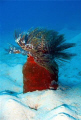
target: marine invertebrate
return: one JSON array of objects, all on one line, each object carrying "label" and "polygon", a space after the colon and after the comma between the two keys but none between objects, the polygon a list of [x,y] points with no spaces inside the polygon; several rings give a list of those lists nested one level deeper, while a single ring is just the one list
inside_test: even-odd
[{"label": "marine invertebrate", "polygon": [[[21,48],[26,51],[28,51],[31,56],[33,56],[35,61],[40,65],[44,67],[50,71],[52,73],[54,73],[54,70],[52,69],[57,68],[57,65],[55,61],[56,58],[61,60],[64,59],[69,59],[76,54],[66,53],[64,50],[74,46],[76,45],[73,43],[63,43],[65,42],[64,35],[59,35],[58,32],[51,30],[49,30],[37,28],[31,31],[27,34],[26,35],[20,34],[18,38],[17,37],[16,41]],[[54,68],[52,67],[53,65],[54,67]]]},{"label": "marine invertebrate", "polygon": [[71,57],[75,55],[76,54],[73,54],[65,52],[65,50],[71,47],[75,46],[75,44],[73,43],[65,43],[64,35],[59,35],[58,32],[54,31],[55,30],[50,30],[38,28],[32,30],[25,34],[24,33],[18,34],[20,33],[15,32],[15,36],[17,44],[23,49],[21,50],[11,50],[15,53],[23,53],[21,52],[22,50],[24,54],[27,54],[29,56],[28,59],[23,68],[23,74],[24,88],[24,92],[37,90],[52,89],[57,89],[58,85],[58,64],[56,63],[56,59],[57,59],[61,60],[66,59],[66,60],[71,58]]}]

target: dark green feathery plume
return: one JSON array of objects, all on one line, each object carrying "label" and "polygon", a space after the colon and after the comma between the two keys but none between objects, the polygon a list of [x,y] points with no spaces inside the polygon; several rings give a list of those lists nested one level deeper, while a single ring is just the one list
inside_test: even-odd
[{"label": "dark green feathery plume", "polygon": [[[42,29],[40,28],[36,28],[33,30],[28,31],[28,33],[26,34],[21,34],[19,39],[16,41],[20,47],[24,50],[29,52],[29,54],[31,54],[34,58],[37,63],[42,66],[49,70],[52,73],[54,73],[55,69],[58,70],[58,66],[56,62],[55,63],[55,59],[61,60],[66,59],[64,60],[68,60],[72,57],[76,55],[65,51],[68,49],[75,46],[75,43],[68,43],[64,42],[67,40],[64,39],[64,35],[63,34],[59,35],[59,33],[53,30]],[[17,31],[15,34],[15,38],[17,39],[18,38]]]}]

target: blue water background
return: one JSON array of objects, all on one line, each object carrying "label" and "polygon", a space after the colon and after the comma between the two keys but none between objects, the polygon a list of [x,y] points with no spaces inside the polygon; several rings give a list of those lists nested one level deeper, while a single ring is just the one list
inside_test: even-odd
[{"label": "blue water background", "polygon": [[[37,0],[37,1],[19,1],[13,0],[15,1],[5,0],[0,0],[0,44],[6,44],[8,42],[14,42],[14,30],[18,30],[25,31],[29,30],[32,26],[33,28],[38,27],[44,27],[49,29],[53,29],[57,31],[58,31],[64,28],[67,28],[71,30],[76,30],[80,31],[81,27],[81,1],[75,0],[76,1],[71,0],[73,1],[66,0],[68,1],[48,1],[50,0],[41,1]],[[3,40],[4,38],[4,42]]]}]

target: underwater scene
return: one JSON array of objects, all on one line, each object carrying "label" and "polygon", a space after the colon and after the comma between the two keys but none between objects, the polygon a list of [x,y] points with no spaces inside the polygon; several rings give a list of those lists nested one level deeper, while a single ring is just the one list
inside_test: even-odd
[{"label": "underwater scene", "polygon": [[81,1],[79,0],[10,0],[0,0],[0,120],[81,120]]}]

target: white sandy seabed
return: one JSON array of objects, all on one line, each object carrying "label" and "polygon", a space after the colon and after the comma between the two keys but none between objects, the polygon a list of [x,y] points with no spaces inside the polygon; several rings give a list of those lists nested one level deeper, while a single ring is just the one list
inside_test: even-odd
[{"label": "white sandy seabed", "polygon": [[[81,41],[80,43],[81,34],[73,35],[73,34],[74,32],[69,31],[73,36],[69,40],[68,42],[73,42],[77,43],[77,46],[75,48],[71,48],[71,51],[77,53],[77,56],[72,59],[71,60],[69,63],[67,63],[60,67],[59,72],[59,86],[58,90],[55,91],[51,90],[38,91],[30,92],[24,94],[22,93],[23,89],[23,83],[22,79],[23,79],[22,71],[22,67],[26,60],[23,61],[23,58],[27,58],[20,55],[12,55],[2,54],[5,52],[1,47],[0,52],[1,57],[0,66],[0,92],[0,120],[81,120],[81,69],[80,65],[81,57]],[[64,31],[59,31],[61,32],[65,31],[67,33],[68,30],[66,29],[62,30]]]}]

